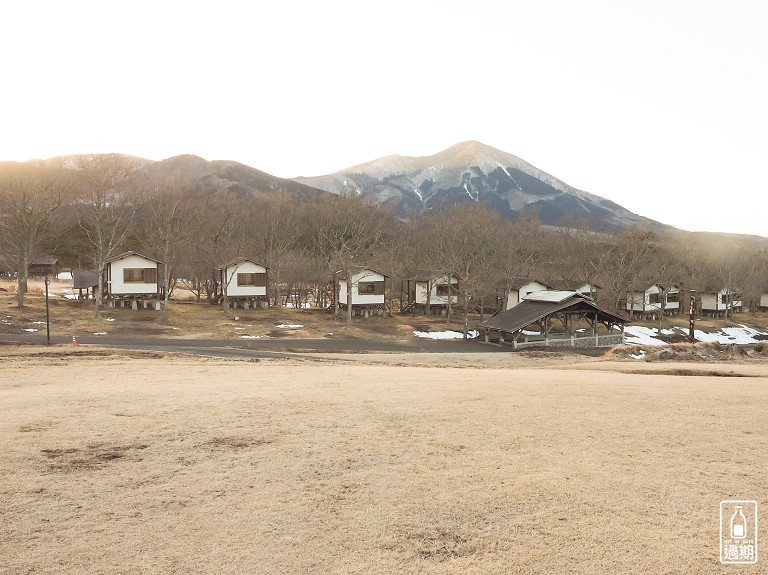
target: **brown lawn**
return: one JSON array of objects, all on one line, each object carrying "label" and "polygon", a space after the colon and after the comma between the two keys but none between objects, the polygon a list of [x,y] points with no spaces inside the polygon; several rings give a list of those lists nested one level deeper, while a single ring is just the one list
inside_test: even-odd
[{"label": "brown lawn", "polygon": [[[581,363],[494,368],[485,356],[483,367],[472,367],[472,357],[446,358],[448,368],[399,356],[327,363],[265,361],[251,362],[92,352],[83,347],[65,354],[0,352],[0,573],[283,573],[287,574],[492,573],[718,573],[719,500],[741,498],[768,504],[768,365],[707,365],[708,376],[676,375],[694,367],[666,364],[660,373],[621,373],[642,370],[645,363]],[[717,377],[721,370],[751,377]]]}]

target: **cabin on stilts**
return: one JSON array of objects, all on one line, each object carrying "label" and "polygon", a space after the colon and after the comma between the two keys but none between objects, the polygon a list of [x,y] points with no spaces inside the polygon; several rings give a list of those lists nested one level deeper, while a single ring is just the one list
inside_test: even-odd
[{"label": "cabin on stilts", "polygon": [[110,309],[129,306],[135,311],[139,308],[161,310],[163,298],[163,289],[160,281],[164,263],[136,252],[129,251],[106,260],[103,277],[104,292],[102,297]]},{"label": "cabin on stilts", "polygon": [[224,306],[234,308],[240,307],[246,309],[260,307],[267,308],[269,304],[267,292],[268,278],[268,268],[249,259],[242,258],[232,261],[219,269],[220,279],[222,290],[222,297],[227,299]]},{"label": "cabin on stilts", "polygon": [[513,349],[519,349],[536,346],[585,348],[590,347],[608,347],[623,344],[626,319],[616,314],[600,308],[590,297],[572,291],[545,290],[531,293],[511,309],[497,314],[478,325],[481,341],[509,346]]},{"label": "cabin on stilts", "polygon": [[402,313],[416,311],[431,315],[446,315],[451,307],[457,304],[459,292],[459,279],[451,274],[425,270],[418,270],[415,274],[408,278],[401,280],[400,299],[400,309]]},{"label": "cabin on stilts", "polygon": [[[355,268],[348,271],[351,275],[351,282],[349,280],[347,271],[342,270],[334,273],[333,282],[335,287],[334,294],[341,309],[346,309],[348,305],[352,305],[352,316],[359,315],[365,317],[376,315],[383,315],[386,311],[386,281],[390,276],[369,268]],[[348,304],[348,283],[351,283],[351,301]]]}]

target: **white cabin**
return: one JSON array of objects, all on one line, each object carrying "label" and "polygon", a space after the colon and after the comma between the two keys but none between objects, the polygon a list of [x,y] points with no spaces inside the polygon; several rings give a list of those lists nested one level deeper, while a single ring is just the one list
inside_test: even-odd
[{"label": "white cabin", "polygon": [[649,286],[642,286],[634,287],[627,292],[626,307],[626,311],[634,315],[648,316],[649,315],[656,315],[662,312],[666,315],[674,315],[680,313],[680,289],[676,286],[671,286],[667,288],[658,284],[653,284]]},{"label": "white cabin", "polygon": [[117,302],[124,303],[132,300],[132,308],[137,309],[139,301],[143,302],[145,309],[151,301],[155,308],[159,309],[159,301],[162,297],[162,281],[161,277],[163,268],[162,262],[131,251],[112,257],[105,262],[103,281],[104,287],[103,299],[109,302],[110,307],[114,307]]},{"label": "white cabin", "polygon": [[240,259],[229,263],[220,269],[221,281],[229,303],[235,308],[239,302],[247,309],[252,304],[260,304],[265,308],[268,304],[267,292],[268,278],[268,267],[246,259]]},{"label": "white cabin", "polygon": [[437,313],[445,313],[448,306],[456,304],[458,300],[458,293],[459,279],[453,275],[430,270],[417,270],[413,276],[401,280],[401,311],[409,311],[415,308],[426,310],[427,304]]},{"label": "white cabin", "polygon": [[[367,268],[352,271],[351,286],[351,306],[383,306],[385,303],[385,283],[388,276],[379,272]],[[338,300],[341,305],[347,306],[347,281],[346,272],[340,271],[335,273],[336,279],[336,291],[338,296]]]},{"label": "white cabin", "polygon": [[762,310],[764,310],[768,309],[768,289],[764,289],[761,293],[760,296],[759,305]]},{"label": "white cabin", "polygon": [[551,286],[543,282],[529,278],[512,278],[508,281],[503,279],[495,285],[503,290],[504,304],[504,311],[508,310],[518,305],[527,296],[533,293],[552,289]]},{"label": "white cabin", "polygon": [[458,290],[459,280],[455,276],[443,275],[429,278],[417,279],[415,283],[415,301],[417,305],[426,305],[428,297],[430,305],[441,306],[447,306],[450,298],[450,304],[453,305],[458,301]]},{"label": "white cabin", "polygon": [[727,288],[723,288],[716,292],[714,288],[702,290],[699,295],[700,299],[701,312],[706,315],[717,316],[723,316],[727,310],[729,314],[738,311],[742,311],[742,295]]}]

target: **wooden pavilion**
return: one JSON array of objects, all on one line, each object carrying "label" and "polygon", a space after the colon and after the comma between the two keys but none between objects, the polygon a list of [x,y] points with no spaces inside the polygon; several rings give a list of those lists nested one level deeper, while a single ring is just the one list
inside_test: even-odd
[{"label": "wooden pavilion", "polygon": [[512,309],[497,314],[478,325],[478,331],[485,342],[511,346],[514,349],[536,346],[563,347],[606,347],[623,344],[624,338],[624,326],[627,320],[618,315],[600,308],[590,297],[571,291],[545,290],[530,294]]}]

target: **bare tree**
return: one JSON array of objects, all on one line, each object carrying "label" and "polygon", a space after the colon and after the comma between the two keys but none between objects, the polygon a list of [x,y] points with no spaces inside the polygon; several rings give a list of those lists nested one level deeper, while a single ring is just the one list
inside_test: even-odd
[{"label": "bare tree", "polygon": [[67,176],[61,166],[48,166],[42,162],[7,165],[0,169],[0,246],[12,262],[17,273],[17,307],[23,307],[27,288],[29,265],[51,248],[56,234],[56,222],[55,214],[63,203],[65,194],[70,188],[71,180]]},{"label": "bare tree", "polygon": [[156,183],[153,187],[153,192],[148,205],[148,219],[146,223],[146,242],[155,256],[159,258],[164,264],[163,290],[164,297],[163,314],[163,320],[167,322],[169,317],[169,311],[168,306],[176,275],[176,264],[179,254],[179,248],[190,239],[194,211],[194,207],[188,196],[183,180],[179,177],[175,177]]},{"label": "bare tree", "polygon": [[208,290],[209,303],[221,303],[224,310],[230,309],[226,289],[231,278],[219,277],[218,270],[223,270],[232,259],[245,253],[249,237],[247,233],[248,221],[248,204],[241,198],[234,195],[200,200],[193,225],[196,230],[196,241],[197,261],[202,263],[211,273],[211,277]]},{"label": "bare tree", "polygon": [[608,287],[613,306],[616,310],[620,309],[620,302],[636,279],[641,276],[650,256],[652,249],[653,232],[633,227],[629,227],[617,232],[613,238],[611,244],[606,246],[607,252],[607,263],[606,276],[608,280]]},{"label": "bare tree", "polygon": [[136,174],[139,167],[133,159],[117,154],[86,155],[79,160],[80,194],[76,206],[80,226],[86,235],[91,252],[91,257],[96,268],[98,282],[95,300],[94,314],[98,315],[104,292],[103,276],[107,260],[118,252],[133,227],[136,216],[142,205],[143,197],[143,183],[135,180],[129,186],[129,179]]},{"label": "bare tree", "polygon": [[299,217],[295,203],[292,199],[287,196],[280,194],[260,203],[254,211],[254,226],[256,233],[257,248],[264,256],[265,264],[270,268],[270,276],[274,286],[275,306],[282,306],[281,290],[282,274],[285,266],[292,252],[296,249],[299,236],[296,229],[299,225]]},{"label": "bare tree", "polygon": [[[519,277],[528,277],[541,262],[545,253],[546,245],[542,240],[543,235],[538,218],[534,213],[523,213],[517,222],[511,222],[505,221],[499,222],[499,230],[497,237],[498,268],[503,275],[503,280],[505,284],[505,300],[509,296],[512,278]],[[507,302],[504,301],[502,309],[507,309]]]},{"label": "bare tree", "polygon": [[[342,271],[347,279],[347,307],[346,320],[348,326],[352,324],[352,278],[354,268],[367,266],[375,248],[379,246],[389,215],[387,211],[378,209],[363,198],[357,196],[354,190],[346,191],[339,197],[323,197],[314,212],[312,234],[312,250],[323,259],[331,272]],[[335,316],[339,313],[338,297],[335,297]]]},{"label": "bare tree", "polygon": [[736,299],[743,297],[743,293],[749,284],[749,279],[753,274],[756,267],[756,259],[753,255],[737,247],[721,254],[712,264],[718,279],[718,284],[723,291],[724,303],[724,325],[728,327],[728,322],[734,310]]},{"label": "bare tree", "polygon": [[488,289],[488,283],[496,264],[496,250],[498,246],[501,223],[500,217],[496,212],[492,212],[485,204],[460,204],[446,212],[435,215],[430,223],[433,248],[442,260],[443,264],[440,268],[446,270],[448,277],[455,276],[459,281],[459,290],[463,303],[464,312],[463,323],[463,337],[467,340],[468,328],[468,315],[471,307],[470,302],[474,295]]}]

